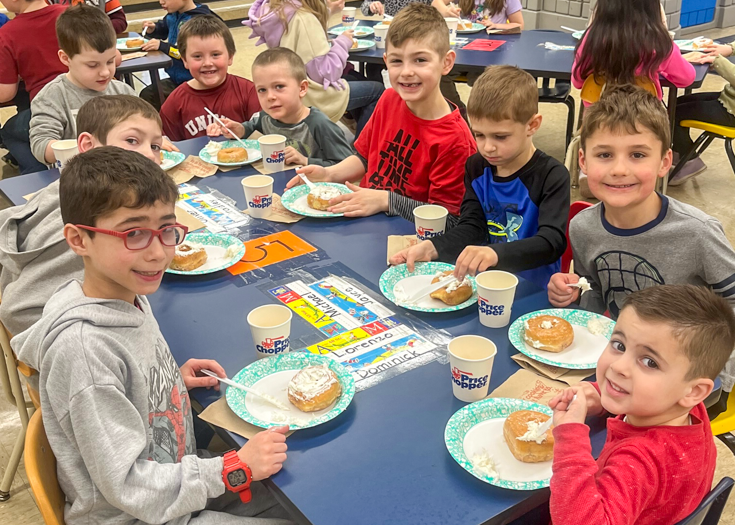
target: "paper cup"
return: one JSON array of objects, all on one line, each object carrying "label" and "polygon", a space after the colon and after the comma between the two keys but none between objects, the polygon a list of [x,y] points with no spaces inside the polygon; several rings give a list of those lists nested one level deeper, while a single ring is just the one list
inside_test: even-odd
[{"label": "paper cup", "polygon": [[388,30],[390,26],[385,24],[378,24],[373,27],[374,31],[374,40],[376,44],[376,48],[380,49],[384,49],[386,46],[386,39]]},{"label": "paper cup", "polygon": [[290,348],[289,342],[292,313],[289,308],[281,305],[265,305],[252,310],[247,317],[258,358],[262,358],[289,352]]},{"label": "paper cup", "polygon": [[343,26],[350,25],[354,23],[357,8],[353,7],[345,7],[342,11],[342,22]]},{"label": "paper cup", "polygon": [[272,177],[265,175],[253,175],[241,180],[247,203],[248,211],[251,217],[258,218],[263,218],[268,216],[271,212],[273,183],[274,181]]},{"label": "paper cup", "polygon": [[482,325],[492,328],[501,328],[509,325],[513,301],[518,281],[516,276],[507,272],[494,270],[481,273],[476,276],[476,280],[478,295],[479,318]]},{"label": "paper cup", "polygon": [[440,236],[445,232],[446,225],[446,221],[448,213],[447,209],[438,205],[423,205],[414,209],[413,211],[417,237],[422,241]]},{"label": "paper cup", "polygon": [[674,40],[676,35],[675,31],[668,31],[668,33],[671,39]]},{"label": "paper cup", "polygon": [[495,356],[497,351],[496,345],[488,339],[480,336],[472,335],[465,335],[454,338],[448,345],[452,384],[454,396],[461,401],[470,402],[478,401],[487,397],[491,374]]},{"label": "paper cup", "polygon": [[263,164],[266,172],[271,173],[279,172],[284,170],[285,162],[285,154],[286,136],[275,134],[261,136],[258,140],[260,147],[263,160]]},{"label": "paper cup", "polygon": [[79,153],[76,139],[69,139],[67,140],[59,140],[52,144],[52,150],[56,159],[55,166],[61,172],[70,159]]},{"label": "paper cup", "polygon": [[459,19],[454,17],[444,18],[449,30],[449,37],[450,43],[455,42],[457,34],[457,30]]}]

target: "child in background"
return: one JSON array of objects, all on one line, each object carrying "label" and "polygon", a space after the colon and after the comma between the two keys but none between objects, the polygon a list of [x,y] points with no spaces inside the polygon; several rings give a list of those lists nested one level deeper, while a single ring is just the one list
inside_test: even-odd
[{"label": "child in background", "polygon": [[256,46],[265,43],[268,48],[283,47],[290,49],[300,56],[306,65],[309,87],[303,105],[317,108],[333,122],[337,122],[348,110],[355,118],[357,127],[355,136],[356,140],[368,121],[384,89],[381,83],[369,81],[346,81],[341,79],[353,41],[354,31],[348,30],[330,42],[327,36],[327,24],[330,13],[324,0],[256,0],[249,10],[249,20],[242,23],[253,30],[251,38],[259,37]]},{"label": "child in background", "polygon": [[[666,110],[654,96],[644,90],[630,86],[620,86],[607,89],[599,101],[586,112],[581,131],[580,167],[587,173],[591,192],[602,202],[578,213],[569,224],[569,237],[572,247],[576,274],[554,274],[548,285],[549,302],[556,307],[566,307],[579,299],[581,308],[599,313],[608,311],[613,318],[618,318],[627,295],[642,289],[663,284],[690,284],[709,287],[735,307],[735,254],[719,221],[696,208],[654,192],[656,179],[667,175],[671,166],[670,129]],[[723,386],[722,404],[714,410],[722,410],[735,382],[735,359],[731,359],[720,375]],[[568,286],[579,281],[581,275],[588,280],[592,289],[581,296],[578,288]]]},{"label": "child in background", "polygon": [[[67,68],[60,60],[57,54],[59,48],[55,28],[56,20],[67,7],[47,4],[44,0],[0,0],[6,9],[15,14],[15,18],[0,28],[0,103],[12,101],[18,92],[19,78],[23,79],[31,101],[45,85],[59,75],[66,72]],[[6,121],[1,131],[3,143],[19,166],[22,174],[46,170],[46,166],[35,158],[31,150],[29,137],[30,129],[31,109],[18,107],[18,114]]]},{"label": "child in background", "polygon": [[[84,260],[84,281],[72,280],[60,287],[47,303],[41,321],[13,339],[20,359],[39,372],[39,390],[44,428],[57,460],[58,482],[66,497],[65,522],[70,525],[84,523],[133,522],[182,524],[253,523],[244,517],[264,514],[274,517],[288,516],[261,484],[250,485],[279,471],[286,458],[286,426],[268,429],[252,437],[240,450],[228,452],[224,457],[199,458],[196,453],[189,390],[197,386],[216,387],[217,380],[197,374],[207,368],[224,377],[224,370],[215,360],[189,359],[179,369],[158,326],[145,295],[154,293],[174,256],[175,247],[184,241],[186,228],[176,223],[175,203],[179,196],[176,183],[149,158],[114,147],[103,147],[77,155],[69,161],[60,180],[59,194],[64,236],[72,251]],[[228,488],[250,504],[227,507],[228,512],[216,512],[229,497]],[[281,520],[263,521],[264,525],[289,523]],[[232,482],[231,472],[243,483]]]},{"label": "child in background", "polygon": [[5,15],[0,13],[0,27],[1,27],[9,21],[9,18]]},{"label": "child in background", "polygon": [[[554,411],[554,452],[550,490],[550,511],[553,525],[576,525],[583,523],[626,525],[677,524],[694,511],[712,487],[717,453],[709,421],[703,402],[712,391],[715,378],[726,362],[735,343],[735,317],[728,303],[704,287],[664,285],[639,291],[627,297],[608,344],[598,361],[596,372],[598,383],[583,382],[564,391],[548,404]],[[607,440],[596,462],[592,454],[588,427],[584,422],[587,415],[607,417]]]},{"label": "child in background", "polygon": [[[27,203],[0,211],[0,293],[4,299],[0,304],[0,320],[11,334],[18,334],[26,330],[40,319],[45,304],[57,288],[71,279],[81,279],[83,270],[82,260],[71,251],[63,235],[63,226],[59,206],[59,182],[55,181],[29,198]],[[78,146],[80,153],[106,144],[138,152],[159,164],[162,144],[161,121],[154,107],[137,97],[129,95],[94,97],[82,106],[77,116]]]},{"label": "child in background", "polygon": [[661,6],[658,0],[601,0],[596,4],[594,19],[577,46],[572,73],[572,82],[575,88],[581,89],[586,79],[594,74],[599,83],[604,82],[609,85],[636,84],[636,77],[647,77],[654,84],[660,100],[662,96],[659,74],[663,76],[676,87],[687,87],[695,80],[695,69],[682,56],[678,48],[672,41],[661,17]]},{"label": "child in background", "polygon": [[170,140],[178,141],[207,135],[207,126],[214,124],[213,118],[205,111],[206,107],[220,117],[230,119],[240,122],[246,121],[261,109],[254,85],[250,80],[228,73],[228,69],[232,64],[236,50],[231,31],[219,17],[211,15],[193,17],[182,26],[178,36],[178,43],[182,61],[194,78],[182,84],[173,91],[161,108],[161,115],[164,132]]},{"label": "child in background", "polygon": [[[107,14],[111,21],[116,34],[124,33],[127,28],[127,20],[120,0],[105,0],[105,13]],[[98,0],[71,0],[49,0],[49,3],[55,4],[76,5],[83,3],[95,8],[99,9]]]},{"label": "child in background", "polygon": [[470,94],[468,112],[478,151],[468,159],[465,165],[465,193],[458,224],[443,235],[420,243],[396,254],[390,260],[391,264],[406,264],[412,273],[416,261],[439,260],[456,264],[455,274],[460,280],[467,274],[473,275],[491,268],[514,272],[542,287],[546,286],[551,275],[560,270],[560,258],[566,248],[566,229],[570,196],[569,174],[564,165],[534,147],[533,137],[540,127],[542,118],[538,111],[538,90],[536,80],[529,74],[513,66],[490,66],[478,79]]},{"label": "child in background", "polygon": [[505,31],[516,30],[524,30],[521,0],[458,0],[462,18],[474,22],[483,24],[489,29]]},{"label": "child in background", "polygon": [[110,20],[100,9],[83,4],[68,8],[59,18],[56,29],[60,49],[59,58],[69,68],[69,72],[61,75],[46,85],[31,102],[30,138],[33,154],[41,162],[51,164],[56,161],[51,145],[60,140],[77,138],[76,115],[86,101],[96,96],[126,94],[135,95],[133,88],[115,78],[116,36]]},{"label": "child in background", "polygon": [[[302,101],[308,90],[308,82],[303,61],[291,50],[284,48],[270,48],[256,57],[252,67],[252,74],[263,111],[248,122],[241,123],[225,119],[223,123],[240,138],[247,138],[255,131],[265,134],[280,134],[287,137],[287,146],[285,150],[285,160],[287,164],[331,166],[352,155],[353,151],[340,128],[332,122],[316,107],[306,107]],[[208,131],[210,136],[230,135],[215,122]]]},{"label": "child in background", "polygon": [[[386,60],[392,88],[386,91],[364,131],[355,144],[356,154],[331,167],[307,166],[299,171],[313,180],[345,183],[354,192],[331,200],[329,210],[349,216],[367,216],[383,212],[413,221],[413,208],[428,203],[443,205],[453,215],[458,216],[464,190],[462,168],[467,158],[476,151],[474,140],[458,109],[442,96],[439,86],[441,76],[449,72],[453,66],[455,54],[450,48],[446,23],[436,9],[419,3],[406,6],[393,20],[386,37]],[[301,178],[295,177],[287,184],[288,188],[301,183]]]},{"label": "child in background", "polygon": [[161,80],[161,85],[164,95],[164,100],[158,101],[156,93],[152,85],[145,88],[141,91],[140,96],[159,110],[166,99],[177,86],[192,79],[192,74],[184,67],[177,45],[179,32],[182,25],[192,17],[209,14],[216,16],[206,4],[197,4],[192,0],[160,0],[162,6],[168,13],[165,17],[157,22],[147,21],[143,22],[143,28],[146,32],[144,37],[149,39],[142,47],[143,51],[159,50],[172,58],[172,65],[164,71],[170,78]]}]

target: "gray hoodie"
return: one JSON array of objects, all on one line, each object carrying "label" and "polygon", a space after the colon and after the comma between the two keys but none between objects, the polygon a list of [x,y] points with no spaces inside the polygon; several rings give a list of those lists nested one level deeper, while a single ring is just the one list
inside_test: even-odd
[{"label": "gray hoodie", "polygon": [[[70,524],[190,523],[191,513],[204,509],[208,500],[226,492],[222,478],[223,462],[221,458],[200,459],[196,456],[190,400],[178,367],[160,331],[147,300],[143,296],[137,299],[139,308],[120,300],[106,300],[85,297],[80,281],[73,280],[60,287],[47,303],[40,321],[12,340],[20,359],[40,372],[39,385],[43,420],[48,438],[58,462],[57,471],[60,485],[66,496],[65,521]],[[197,518],[196,523],[227,523],[230,519],[215,519],[216,513],[205,513],[213,520]]]},{"label": "gray hoodie", "polygon": [[40,319],[45,304],[58,287],[73,278],[83,278],[83,260],[69,248],[63,235],[63,223],[59,206],[59,182],[56,181],[33,196],[26,204],[0,211],[0,290],[2,297],[0,304],[0,319],[12,335],[20,334]]}]

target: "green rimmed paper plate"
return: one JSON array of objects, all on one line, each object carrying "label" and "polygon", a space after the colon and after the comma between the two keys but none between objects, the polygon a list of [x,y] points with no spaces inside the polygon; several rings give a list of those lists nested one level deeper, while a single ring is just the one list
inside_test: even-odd
[{"label": "green rimmed paper plate", "polygon": [[[207,151],[207,147],[203,148],[198,155],[204,161],[215,165],[228,167],[231,166],[241,166],[251,164],[261,159],[262,157],[259,144],[257,140],[243,140],[242,142],[245,144],[248,155],[248,159],[241,162],[231,163],[219,162],[217,159],[217,153],[211,154]],[[223,145],[221,149],[236,147],[242,147],[241,143],[235,140],[228,140],[218,143]]]},{"label": "green rimmed paper plate", "polygon": [[225,234],[216,234],[208,232],[199,232],[186,235],[186,242],[191,244],[204,246],[207,253],[207,260],[205,264],[194,270],[186,271],[174,270],[170,268],[165,272],[180,275],[199,275],[213,273],[228,268],[241,260],[244,255],[246,250],[243,242],[233,236]]},{"label": "green rimmed paper plate", "polygon": [[[354,31],[354,36],[357,38],[373,35],[374,33],[374,28],[367,26],[358,26]],[[349,29],[351,29],[351,26],[338,26],[330,29],[328,32],[331,35],[338,36]]]},{"label": "green rimmed paper plate", "polygon": [[572,33],[572,37],[577,40],[578,40],[582,39],[583,35],[584,35],[585,31],[577,31]]},{"label": "green rimmed paper plate", "polygon": [[[341,364],[328,357],[302,352],[291,352],[261,359],[251,364],[239,372],[233,379],[237,383],[256,389],[273,396],[291,408],[287,413],[265,402],[261,399],[235,388],[227,388],[226,399],[229,406],[240,418],[258,427],[266,428],[288,424],[291,430],[310,428],[334,419],[348,407],[355,394],[355,386],[353,377]],[[309,413],[301,411],[291,404],[287,396],[287,386],[293,376],[302,369],[308,366],[322,366],[327,365],[337,375],[342,387],[342,394],[332,406],[320,411]]]},{"label": "green rimmed paper plate", "polygon": [[[335,213],[313,209],[308,205],[307,196],[310,191],[309,187],[305,185],[299,185],[285,191],[281,199],[283,206],[291,212],[304,216],[316,218],[323,218],[342,217],[343,213]],[[321,187],[332,187],[338,190],[342,194],[352,193],[352,191],[343,184],[316,182],[314,186]]]},{"label": "green rimmed paper plate", "polygon": [[357,47],[347,50],[350,52],[357,52],[366,50],[372,48],[377,44],[372,40],[363,40],[357,39]]},{"label": "green rimmed paper plate", "polygon": [[397,305],[410,310],[433,313],[455,311],[477,304],[477,289],[474,277],[468,276],[472,286],[473,292],[472,296],[460,305],[450,306],[437,299],[428,296],[413,304],[404,304],[396,296],[396,287],[399,283],[405,294],[410,295],[422,288],[429,285],[437,273],[455,269],[453,264],[439,262],[417,262],[413,273],[409,272],[405,264],[389,267],[381,276],[379,282],[381,291],[386,298]]},{"label": "green rimmed paper plate", "polygon": [[186,159],[186,155],[180,152],[172,152],[161,150],[162,155],[161,168],[166,171],[167,171],[177,166],[182,163]]},{"label": "green rimmed paper plate", "polygon": [[[500,487],[513,490],[532,490],[548,487],[552,473],[552,461],[537,463],[524,463],[516,459],[510,451],[503,437],[503,425],[506,419],[511,413],[521,410],[531,410],[553,415],[549,407],[523,400],[504,398],[488,398],[481,401],[469,404],[456,412],[446,424],[444,436],[447,449],[456,462],[474,476],[487,483]],[[493,476],[480,466],[477,456],[485,453],[494,461],[497,475]]]},{"label": "green rimmed paper plate", "polygon": [[486,28],[487,27],[480,23],[472,23],[472,28],[470,29],[459,29],[459,26],[456,33],[460,34],[468,34],[480,32]]},{"label": "green rimmed paper plate", "polygon": [[124,52],[128,52],[139,51],[142,49],[142,45],[134,47],[127,47],[126,41],[131,40],[141,40],[139,39],[146,40],[142,37],[131,37],[129,38],[120,38],[116,39],[116,49]]},{"label": "green rimmed paper plate", "polygon": [[[510,341],[520,352],[533,359],[542,363],[568,369],[595,369],[600,356],[607,345],[614,329],[615,322],[607,317],[589,311],[569,309],[548,309],[530,313],[522,316],[512,323],[509,329],[508,334]],[[569,347],[558,353],[539,350],[525,343],[524,338],[525,322],[529,319],[541,315],[550,315],[559,317],[568,321],[574,329],[574,341]],[[599,320],[603,325],[604,332],[600,335],[592,334],[586,326],[592,320]]]}]

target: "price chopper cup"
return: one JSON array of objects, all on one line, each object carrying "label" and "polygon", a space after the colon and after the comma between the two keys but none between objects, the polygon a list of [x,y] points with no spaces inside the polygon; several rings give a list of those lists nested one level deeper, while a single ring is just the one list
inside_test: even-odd
[{"label": "price chopper cup", "polygon": [[342,25],[345,26],[352,25],[354,22],[357,8],[353,7],[345,7],[342,11]]},{"label": "price chopper cup", "polygon": [[385,24],[378,24],[373,27],[374,31],[374,39],[377,49],[384,49],[386,46],[386,39],[388,30],[390,26]]},{"label": "price chopper cup", "polygon": [[275,134],[261,136],[258,140],[262,156],[264,168],[266,172],[271,173],[279,172],[284,170],[285,162],[285,158],[286,136]]},{"label": "price chopper cup", "polygon": [[496,346],[493,342],[486,338],[474,335],[464,335],[452,339],[448,346],[453,393],[456,398],[462,401],[469,402],[478,401],[487,397],[489,384],[495,356],[497,351]]},{"label": "price chopper cup", "polygon": [[446,225],[446,221],[448,213],[447,209],[438,205],[423,205],[414,209],[413,211],[417,237],[422,241],[440,236],[445,232]]},{"label": "price chopper cup", "polygon": [[79,153],[76,139],[70,139],[68,140],[60,140],[51,145],[55,157],[56,159],[55,166],[61,173],[69,160]]},{"label": "price chopper cup", "polygon": [[290,308],[280,305],[265,305],[252,310],[247,317],[258,358],[262,358],[289,352],[290,348],[289,342],[292,314]]},{"label": "price chopper cup", "polygon": [[501,328],[509,325],[511,312],[518,280],[516,276],[508,272],[492,270],[477,274],[476,280],[478,295],[479,319],[482,325],[492,328]]},{"label": "price chopper cup", "polygon": [[444,18],[449,30],[449,35],[450,45],[456,42],[457,30],[459,19],[454,17]]},{"label": "price chopper cup", "polygon": [[253,175],[242,179],[242,184],[246,199],[249,214],[255,218],[263,218],[268,216],[271,212],[272,200],[273,178],[266,175]]}]

